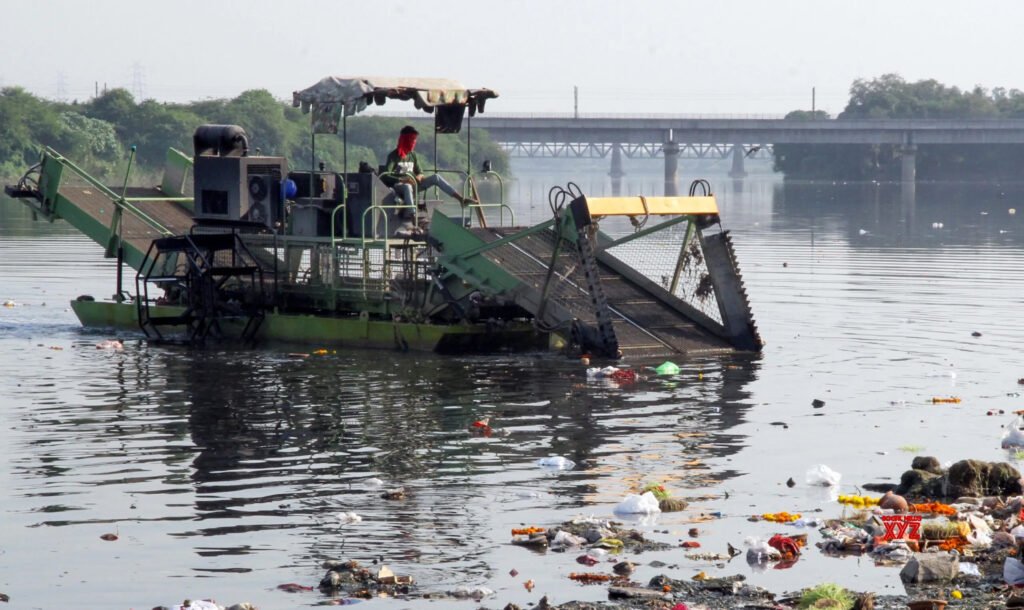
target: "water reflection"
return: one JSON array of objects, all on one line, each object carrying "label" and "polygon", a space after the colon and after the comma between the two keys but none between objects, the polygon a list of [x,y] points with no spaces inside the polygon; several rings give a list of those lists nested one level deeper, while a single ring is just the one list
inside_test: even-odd
[{"label": "water reflection", "polygon": [[[0,309],[0,390],[6,398],[0,440],[8,452],[0,476],[7,492],[1,556],[21,598],[43,607],[68,606],[85,597],[104,607],[148,607],[193,593],[281,606],[297,605],[272,589],[281,582],[316,582],[322,558],[381,556],[431,589],[483,584],[501,591],[500,603],[532,601],[507,571],[529,565],[541,589],[562,599],[600,595],[598,590],[565,586],[565,556],[508,552],[508,529],[523,524],[549,525],[581,513],[606,515],[625,492],[649,481],[665,482],[698,511],[722,511],[727,517],[709,524],[701,542],[716,552],[759,531],[745,519],[753,512],[818,508],[832,516],[836,505],[784,480],[821,461],[844,474],[844,486],[900,474],[911,457],[898,448],[917,443],[944,461],[965,458],[1011,460],[997,448],[1003,422],[983,415],[990,408],[1012,410],[1018,375],[1012,369],[1024,331],[1016,323],[1024,265],[1018,215],[1024,192],[1020,185],[922,183],[913,206],[902,203],[898,184],[798,184],[754,176],[734,186],[725,174],[712,179],[726,226],[732,230],[756,318],[769,344],[761,357],[684,361],[682,374],[622,387],[586,379],[581,364],[544,354],[466,358],[356,351],[300,358],[288,353],[305,347],[198,351],[147,344],[128,334],[122,353],[94,349],[109,333],[80,329],[65,303],[79,294],[112,294],[114,269],[98,248],[62,224],[32,223],[25,209],[0,203],[0,299],[13,299],[19,306]],[[858,568],[811,553],[790,571],[748,575],[754,583],[781,589],[848,575]],[[548,218],[547,189],[565,179],[548,174],[509,184],[524,223]],[[623,193],[660,192],[660,167],[646,174],[627,165]],[[52,570],[57,553],[77,585],[59,588],[27,577]],[[406,490],[406,500],[387,501],[364,482],[372,476]],[[611,181],[604,171],[582,175],[584,192],[608,195]],[[577,470],[549,473],[533,462],[557,454],[579,463]],[[471,435],[470,424],[486,417],[499,432],[489,437]],[[955,393],[964,403],[937,410],[927,397]],[[685,531],[685,516],[663,515],[659,528]],[[358,512],[361,524],[340,524],[337,513]],[[688,562],[669,575],[686,579],[694,572]],[[99,542],[100,533],[119,532],[118,543]],[[827,407],[811,411],[810,399],[821,397]],[[107,584],[131,575],[115,592]],[[678,565],[679,554],[657,558]],[[656,572],[641,567],[641,581]]]},{"label": "water reflection", "polygon": [[996,244],[1005,245],[1020,245],[1024,237],[1015,211],[1021,200],[1020,186],[991,183],[972,184],[954,183],[923,183],[917,186],[918,198],[908,200],[901,195],[899,183],[850,183],[828,184],[809,182],[786,181],[776,184],[773,198],[778,208],[778,221],[804,223],[842,222],[851,247],[895,246],[900,247],[923,247]]},{"label": "water reflection", "polygon": [[[627,489],[649,480],[668,480],[679,489],[698,490],[738,474],[709,468],[708,461],[737,453],[745,441],[734,429],[749,407],[749,382],[756,377],[759,361],[741,358],[690,362],[678,377],[650,379],[627,387],[586,379],[578,363],[545,355],[471,359],[370,352],[349,352],[300,358],[283,351],[189,350],[130,341],[123,352],[98,354],[88,341],[74,345],[68,368],[79,382],[61,387],[62,400],[30,399],[16,413],[29,447],[17,453],[33,467],[14,467],[22,489],[49,488],[45,500],[32,492],[17,493],[24,510],[56,512],[55,506],[70,501],[91,505],[78,519],[43,519],[35,525],[71,527],[102,523],[127,529],[141,521],[167,523],[160,529],[181,542],[167,559],[183,570],[242,573],[252,569],[246,555],[285,552],[288,565],[310,567],[329,557],[383,558],[400,564],[426,583],[476,583],[494,571],[500,543],[488,542],[522,519],[517,510],[540,503],[554,510],[571,510],[616,501]],[[554,475],[534,466],[536,460],[555,453],[578,462],[578,470]],[[363,482],[373,476],[406,490],[405,500],[387,501]],[[497,430],[490,438],[470,434],[471,423],[486,417]],[[365,519],[357,526],[342,526],[335,517],[341,511],[355,511]],[[104,487],[132,500],[130,512],[120,501],[111,505]],[[53,386],[56,377],[31,384],[30,394]]]}]

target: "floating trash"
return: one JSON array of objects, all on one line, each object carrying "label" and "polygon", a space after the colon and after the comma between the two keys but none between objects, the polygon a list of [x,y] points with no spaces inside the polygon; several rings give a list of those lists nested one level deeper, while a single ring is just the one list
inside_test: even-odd
[{"label": "floating trash", "polygon": [[615,507],[614,512],[621,514],[654,514],[662,512],[659,506],[659,501],[652,492],[646,492],[641,495],[635,494],[629,494]]},{"label": "floating trash", "polygon": [[670,361],[666,361],[654,369],[657,374],[662,375],[672,375],[680,373],[680,367],[676,364]]},{"label": "floating trash", "polygon": [[1024,433],[1021,429],[1024,425],[1024,416],[1018,415],[1007,427],[1002,436],[1001,445],[1002,449],[1013,448],[1020,448],[1024,447]]},{"label": "floating trash", "polygon": [[553,457],[541,458],[536,461],[536,465],[545,468],[555,470],[570,470],[575,467],[576,463],[566,458],[559,456],[555,456]]},{"label": "floating trash", "polygon": [[339,523],[343,525],[348,524],[353,524],[358,523],[362,521],[362,517],[354,512],[349,511],[340,513],[336,516]]},{"label": "floating trash", "polygon": [[638,377],[635,371],[630,369],[622,369],[612,366],[601,368],[597,367],[587,368],[587,378],[598,379],[604,378],[619,381],[636,381]]},{"label": "floating trash", "polygon": [[808,485],[825,486],[837,486],[841,479],[841,474],[833,470],[825,465],[819,464],[808,470],[805,476]]},{"label": "floating trash", "polygon": [[761,519],[772,522],[779,523],[790,523],[801,519],[802,515],[799,513],[791,513],[784,511],[776,513],[765,513],[759,516]]}]

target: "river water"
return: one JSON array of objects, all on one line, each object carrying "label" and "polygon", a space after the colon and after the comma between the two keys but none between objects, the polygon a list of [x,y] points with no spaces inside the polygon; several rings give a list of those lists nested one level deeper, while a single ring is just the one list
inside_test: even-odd
[{"label": "river water", "polygon": [[[898,184],[785,184],[777,177],[759,173],[739,183],[713,177],[725,227],[732,230],[754,312],[767,345],[762,356],[682,361],[682,373],[621,387],[588,381],[580,363],[549,354],[461,358],[355,350],[296,360],[294,348],[192,350],[148,344],[130,333],[121,352],[95,349],[111,333],[81,329],[66,303],[79,294],[112,295],[115,268],[98,247],[62,223],[33,222],[24,206],[0,201],[0,299],[15,306],[0,308],[0,444],[6,449],[0,469],[0,588],[18,608],[144,608],[210,597],[226,605],[247,600],[264,609],[305,608],[331,599],[315,591],[292,594],[275,588],[284,582],[316,586],[327,558],[382,559],[397,573],[414,576],[421,592],[485,586],[498,592],[488,605],[604,598],[604,587],[573,584],[574,554],[538,554],[509,544],[511,527],[555,524],[579,515],[606,517],[627,492],[656,481],[691,502],[690,509],[634,524],[652,538],[676,544],[698,526],[702,551],[723,553],[727,544],[794,528],[747,521],[750,515],[785,510],[823,518],[843,514],[831,491],[805,484],[806,471],[821,463],[842,474],[842,493],[870,481],[894,481],[918,452],[947,462],[965,458],[1018,460],[998,447],[1003,426],[1024,403],[1021,306],[1024,295],[1024,184],[920,184],[915,204],[902,203]],[[685,558],[683,549],[629,557],[641,565],[634,577],[745,574],[751,582],[780,592],[830,580],[861,590],[902,592],[896,569],[874,567],[868,559],[822,557],[812,530],[810,551],[790,570],[754,570],[740,557],[723,567]],[[556,181],[542,172],[526,171],[508,191],[522,202],[519,218],[536,222],[546,218],[545,189]],[[537,467],[537,459],[555,454],[577,462],[575,470],[554,472]],[[626,178],[624,191],[661,192],[655,175]],[[405,501],[381,500],[369,477],[406,490]],[[377,599],[363,604],[383,608],[439,606],[434,602]],[[471,422],[488,417],[501,432],[490,437],[470,436]],[[579,182],[587,192],[602,194],[607,178],[599,175]],[[351,510],[362,522],[342,525],[337,515]],[[935,396],[960,396],[960,404],[931,404]],[[475,602],[443,602],[444,607],[476,607]]]}]

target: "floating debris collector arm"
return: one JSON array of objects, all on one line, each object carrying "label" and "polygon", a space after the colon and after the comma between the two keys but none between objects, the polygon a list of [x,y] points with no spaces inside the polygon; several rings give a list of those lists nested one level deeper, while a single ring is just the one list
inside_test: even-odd
[{"label": "floating debris collector arm", "polygon": [[[511,300],[536,317],[534,322],[544,331],[557,332],[584,351],[611,358],[628,357],[652,358],[680,354],[738,350],[759,351],[762,343],[753,320],[727,233],[706,231],[718,220],[718,209],[713,195],[693,197],[633,197],[601,198],[575,197],[565,209],[557,210],[553,219],[528,228],[498,230],[466,227],[435,218],[431,233],[450,293],[477,291]],[[690,280],[657,284],[630,262],[645,258],[645,240],[660,249],[655,257],[664,260],[672,227],[688,224],[681,245],[677,243],[676,268],[667,275]],[[614,217],[632,218],[637,230],[616,240],[598,230],[598,220]],[[661,220],[646,226],[650,217]]]}]

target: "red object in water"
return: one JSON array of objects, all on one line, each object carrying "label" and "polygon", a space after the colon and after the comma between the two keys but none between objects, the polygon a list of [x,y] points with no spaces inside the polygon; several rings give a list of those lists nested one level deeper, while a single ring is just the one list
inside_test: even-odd
[{"label": "red object in water", "polygon": [[680,544],[681,547],[686,548],[698,548],[702,545],[699,542],[695,541],[685,541]]},{"label": "red object in water", "polygon": [[482,419],[484,420],[479,420],[472,423],[470,429],[473,433],[482,435],[486,437],[490,437],[492,433],[492,429],[489,425],[489,419]]},{"label": "red object in water", "polygon": [[768,540],[768,545],[778,550],[784,555],[789,555],[793,557],[799,556],[801,553],[799,545],[793,538],[777,534]]},{"label": "red object in water", "polygon": [[773,569],[779,570],[788,569],[792,567],[797,564],[797,558],[779,561],[774,564]]},{"label": "red object in water", "polygon": [[285,584],[278,585],[277,589],[288,592],[293,593],[299,592],[312,591],[313,587],[308,586],[304,586],[296,583],[287,583]]},{"label": "red object in water", "polygon": [[599,560],[592,556],[585,554],[576,558],[576,561],[581,564],[589,566],[592,566],[597,564]]},{"label": "red object in water", "polygon": [[635,370],[629,369],[620,369],[611,373],[610,377],[616,381],[629,382],[633,382],[637,380],[637,374]]}]

